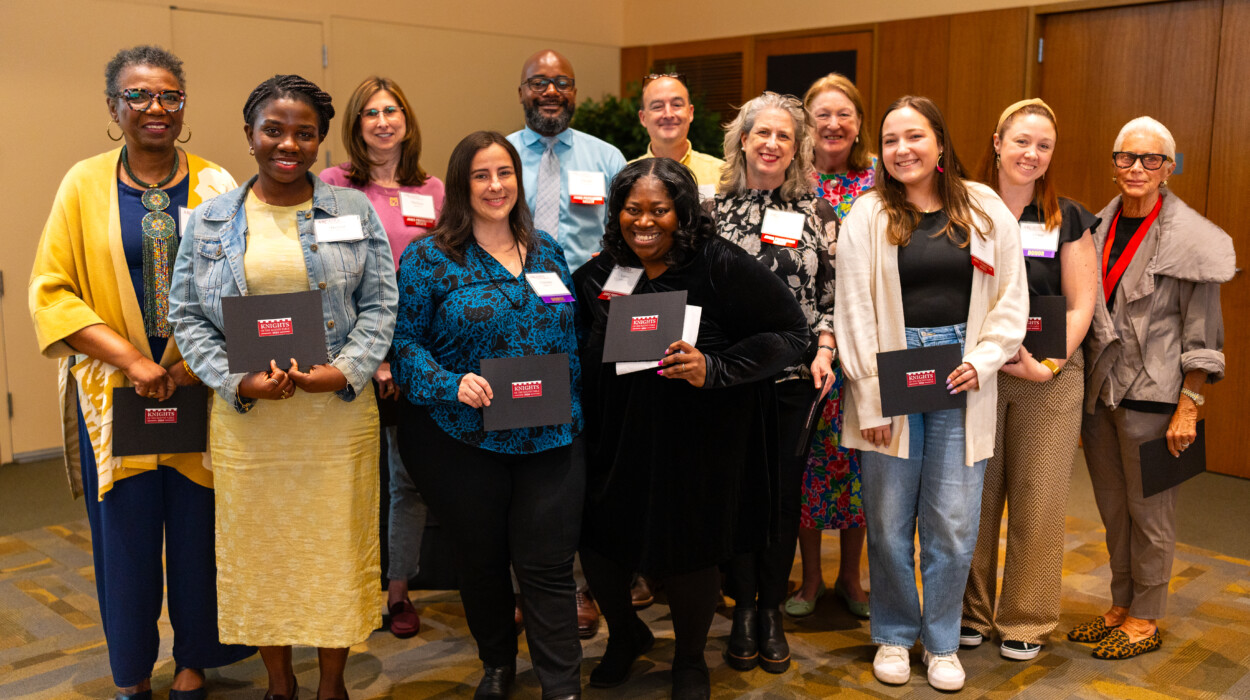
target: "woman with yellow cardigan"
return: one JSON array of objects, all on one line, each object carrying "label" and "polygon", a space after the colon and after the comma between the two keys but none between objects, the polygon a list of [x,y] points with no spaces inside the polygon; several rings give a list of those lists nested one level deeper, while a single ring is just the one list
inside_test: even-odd
[{"label": "woman with yellow cardigan", "polygon": [[119,51],[106,68],[109,137],[124,146],[75,164],[64,178],[41,237],[29,286],[29,304],[41,353],[57,360],[66,453],[75,496],[84,494],[91,531],[99,606],[118,698],[151,699],[150,677],[159,648],[158,621],[166,582],[176,668],[170,700],[198,700],[207,696],[203,669],[230,664],[253,653],[250,647],[220,644],[218,640],[212,475],[205,452],[117,457],[113,453],[113,388],[132,387],[141,396],[166,400],[182,387],[197,384],[171,339],[167,301],[182,212],[236,185],[221,167],[179,149],[176,144],[184,126],[184,79],[181,60],[161,48],[142,46]]}]

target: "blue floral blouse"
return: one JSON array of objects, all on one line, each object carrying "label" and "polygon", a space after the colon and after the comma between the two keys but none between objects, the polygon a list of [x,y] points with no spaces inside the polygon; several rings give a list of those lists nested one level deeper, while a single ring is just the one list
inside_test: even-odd
[{"label": "blue floral blouse", "polygon": [[[392,349],[392,372],[406,399],[414,404],[427,406],[432,420],[449,435],[469,445],[498,453],[529,454],[568,445],[582,429],[581,368],[577,352],[576,302],[545,304],[525,278],[526,273],[556,272],[570,291],[574,285],[562,249],[548,234],[536,231],[520,276],[515,277],[472,240],[467,245],[463,264],[455,261],[437,247],[432,236],[412,242],[401,256],[398,275],[400,301]],[[484,432],[480,411],[456,400],[461,377],[467,373],[480,374],[481,359],[567,353],[569,357],[573,423],[563,425]]]}]

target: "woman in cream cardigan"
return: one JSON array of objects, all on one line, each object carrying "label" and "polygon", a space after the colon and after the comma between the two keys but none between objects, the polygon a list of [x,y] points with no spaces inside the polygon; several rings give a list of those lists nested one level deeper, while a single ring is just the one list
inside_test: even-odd
[{"label": "woman in cream cardigan", "polygon": [[[872,641],[878,645],[873,672],[884,683],[901,684],[910,679],[909,650],[919,637],[924,642],[929,684],[941,690],[960,690],[965,678],[957,656],[962,596],[975,543],[984,468],[993,450],[997,372],[1023,341],[1028,305],[1017,220],[991,189],[961,179],[963,172],[938,109],[927,97],[902,97],[886,110],[879,132],[879,169],[874,190],[856,201],[843,224],[836,261],[837,297],[835,331],[849,388],[842,435],[847,446],[861,450],[863,490],[869,530]],[[968,392],[967,408],[891,417],[882,416],[876,357],[878,352],[960,343],[964,361],[944,379],[951,393]],[[923,619],[915,582],[913,541],[919,526],[924,602]]]}]

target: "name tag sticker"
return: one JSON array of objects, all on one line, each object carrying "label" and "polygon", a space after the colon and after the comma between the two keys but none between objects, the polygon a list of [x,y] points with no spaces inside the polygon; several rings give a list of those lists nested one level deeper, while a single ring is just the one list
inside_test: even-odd
[{"label": "name tag sticker", "polygon": [[804,214],[770,208],[765,211],[761,228],[761,240],[766,243],[792,248],[797,246],[802,234],[805,218]]},{"label": "name tag sticker", "polygon": [[907,388],[912,388],[926,386],[931,386],[936,384],[936,370],[921,370],[921,371],[906,372],[906,384]]},{"label": "name tag sticker", "polygon": [[630,295],[636,286],[644,271],[642,268],[624,267],[617,265],[612,270],[597,298],[605,300],[615,296],[623,296]]},{"label": "name tag sticker", "polygon": [[702,184],[698,186],[699,198],[701,203],[713,199],[716,194],[716,185],[712,184]]},{"label": "name tag sticker", "polygon": [[631,318],[630,332],[641,332],[654,331],[658,329],[658,315],[644,315],[642,316],[635,316]]},{"label": "name tag sticker", "polygon": [[176,424],[178,421],[178,408],[144,408],[144,424]]},{"label": "name tag sticker", "polygon": [[179,226],[178,231],[181,236],[187,230],[193,210],[185,207],[179,207]]},{"label": "name tag sticker", "polygon": [[576,204],[593,205],[604,205],[606,194],[606,179],[604,173],[596,171],[568,171],[568,186],[571,202]]},{"label": "name tag sticker", "polygon": [[401,212],[407,226],[433,227],[436,219],[433,197],[428,195],[404,192],[399,193]]},{"label": "name tag sticker", "polygon": [[557,273],[550,272],[542,273],[527,273],[526,278],[536,294],[546,303],[565,303],[574,301],[574,297],[562,281]]},{"label": "name tag sticker", "polygon": [[346,215],[340,217],[321,219],[314,219],[315,240],[320,243],[362,240],[365,236],[359,215]]},{"label": "name tag sticker", "polygon": [[512,383],[512,399],[531,398],[538,398],[542,397],[542,380],[536,380],[534,381],[520,381]]},{"label": "name tag sticker", "polygon": [[287,317],[285,318],[263,319],[258,319],[258,337],[269,337],[287,335],[294,335],[292,318]]},{"label": "name tag sticker", "polygon": [[1044,223],[1032,222],[1020,222],[1021,242],[1024,256],[1029,257],[1054,258],[1059,244],[1059,228],[1046,229]]},{"label": "name tag sticker", "polygon": [[991,276],[994,276],[994,268],[990,262],[993,258],[993,252],[991,240],[982,238],[978,233],[970,233],[971,261],[974,267]]}]

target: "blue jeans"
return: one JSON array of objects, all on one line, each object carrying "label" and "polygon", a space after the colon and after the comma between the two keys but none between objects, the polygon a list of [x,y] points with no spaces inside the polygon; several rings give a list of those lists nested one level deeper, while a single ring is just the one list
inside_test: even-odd
[{"label": "blue jeans", "polygon": [[[868,532],[871,620],[871,634],[873,643],[911,647],[919,637],[932,654],[948,654],[958,650],[962,600],[977,536],[986,459],[965,467],[965,409],[955,409],[908,415],[910,448],[908,460],[872,451],[861,451],[861,476]],[[906,329],[908,349],[954,343],[964,346],[965,325]],[[919,527],[921,577],[924,591],[923,617],[915,577],[915,539]]]}]

